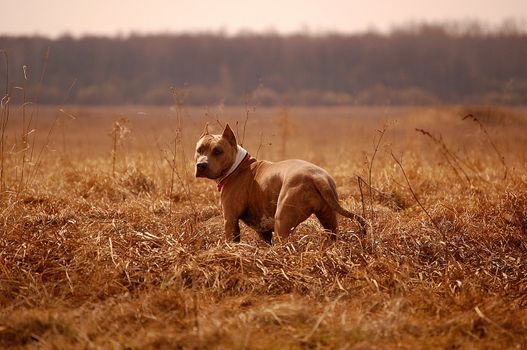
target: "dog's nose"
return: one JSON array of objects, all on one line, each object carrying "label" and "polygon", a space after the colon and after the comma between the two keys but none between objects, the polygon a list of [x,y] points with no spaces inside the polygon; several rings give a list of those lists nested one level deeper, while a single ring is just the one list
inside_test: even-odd
[{"label": "dog's nose", "polygon": [[198,170],[205,170],[207,167],[207,163],[205,162],[200,162],[202,163],[197,163],[196,166]]}]

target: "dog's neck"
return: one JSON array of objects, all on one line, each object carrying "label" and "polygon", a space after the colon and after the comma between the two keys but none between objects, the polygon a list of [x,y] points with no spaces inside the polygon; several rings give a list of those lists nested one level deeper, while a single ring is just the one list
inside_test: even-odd
[{"label": "dog's neck", "polygon": [[232,165],[226,173],[221,177],[215,180],[218,184],[220,184],[237,169],[240,165],[246,158],[249,154],[248,151],[239,145],[237,145],[237,151],[234,163]]}]

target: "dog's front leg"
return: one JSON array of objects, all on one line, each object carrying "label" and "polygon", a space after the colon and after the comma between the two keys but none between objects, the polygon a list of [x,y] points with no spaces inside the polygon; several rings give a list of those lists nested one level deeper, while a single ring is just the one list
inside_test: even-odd
[{"label": "dog's front leg", "polygon": [[241,242],[240,241],[240,230],[238,217],[234,219],[232,218],[229,219],[225,219],[225,233],[227,240],[231,240],[237,243]]}]

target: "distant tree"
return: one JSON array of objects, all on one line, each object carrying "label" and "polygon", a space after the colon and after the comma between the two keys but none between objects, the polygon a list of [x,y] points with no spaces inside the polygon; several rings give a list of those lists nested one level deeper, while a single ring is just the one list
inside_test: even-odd
[{"label": "distant tree", "polygon": [[[53,40],[42,37],[18,37],[0,36],[0,47],[8,52],[10,60],[10,89],[22,85],[22,65],[29,66],[30,98],[37,98],[43,103],[63,103],[68,94],[68,103],[91,104],[168,104],[172,102],[170,86],[186,86],[189,92],[188,104],[206,104],[224,102],[228,104],[243,104],[246,94],[260,87],[259,97],[264,104],[281,104],[285,96],[290,104],[378,104],[479,103],[527,104],[527,31],[516,22],[507,22],[497,29],[491,30],[476,22],[439,25],[409,25],[395,29],[388,35],[369,33],[350,35],[329,34],[324,36],[295,35],[281,36],[275,34],[257,35],[245,34],[229,37],[218,34],[144,35],[112,38],[88,36],[77,39],[67,36]],[[5,74],[0,67],[0,86],[5,82]],[[12,93],[16,103],[20,101],[20,94]],[[76,79],[75,88],[69,93],[71,82]]]}]

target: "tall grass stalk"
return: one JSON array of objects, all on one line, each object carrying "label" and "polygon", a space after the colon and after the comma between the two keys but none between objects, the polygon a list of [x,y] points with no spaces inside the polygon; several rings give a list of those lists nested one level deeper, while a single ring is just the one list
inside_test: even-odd
[{"label": "tall grass stalk", "polygon": [[115,177],[117,156],[119,146],[122,142],[127,136],[131,132],[128,126],[129,120],[124,117],[118,120],[114,121],[111,134],[112,140],[112,177]]},{"label": "tall grass stalk", "polygon": [[371,239],[371,244],[372,252],[374,252],[376,244],[375,239],[375,232],[374,227],[375,219],[375,215],[373,203],[373,189],[372,180],[373,166],[375,158],[377,154],[383,138],[387,130],[387,124],[385,124],[382,129],[378,130],[378,137],[374,136],[373,143],[373,151],[372,156],[369,162],[368,173],[368,186],[370,214]]},{"label": "tall grass stalk", "polygon": [[[435,144],[439,146],[443,157],[451,168],[456,176],[462,181],[466,180],[469,184],[473,184],[470,178],[464,169],[462,165],[463,163],[457,155],[447,147],[446,143],[443,139],[442,135],[439,135],[439,137],[433,136],[430,132],[416,127],[415,131],[427,137],[432,140]],[[460,172],[464,175],[461,178]]]},{"label": "tall grass stalk", "polygon": [[0,122],[0,185],[0,189],[2,192],[6,190],[5,167],[5,158],[6,136],[6,132],[9,119],[10,107],[9,82],[9,58],[7,52],[4,50],[0,50],[3,54],[5,62],[6,80],[5,91],[4,95],[1,100],[2,118]]},{"label": "tall grass stalk", "polygon": [[22,111],[22,119],[21,142],[21,148],[22,156],[20,168],[21,168],[21,172],[18,184],[18,193],[20,193],[23,189],[25,170],[27,157],[28,145],[28,126],[26,129],[26,108],[28,104],[27,99],[27,84],[29,80],[29,69],[27,65],[22,66],[24,80],[21,88],[22,94],[22,102],[23,102],[21,107]]},{"label": "tall grass stalk", "polygon": [[419,199],[412,186],[404,168],[402,164],[402,160],[400,160],[390,151],[391,156],[400,169],[407,184],[408,188],[416,202],[426,215],[430,221],[436,229],[440,234],[443,240],[443,245],[445,256],[448,252],[447,247],[448,243],[446,235],[432,217],[428,211]]},{"label": "tall grass stalk", "polygon": [[463,120],[471,120],[478,124],[479,127],[481,131],[482,131],[491,147],[498,157],[503,167],[504,171],[503,179],[506,179],[508,174],[508,167],[505,161],[505,157],[503,155],[499,150],[497,146],[490,136],[487,129],[483,124],[477,117],[472,114],[469,114],[464,117],[463,116]]},{"label": "tall grass stalk", "polygon": [[[172,178],[176,175],[180,181],[182,187],[185,192],[191,206],[195,209],[192,193],[189,182],[190,175],[188,171],[187,163],[187,159],[185,154],[185,150],[183,146],[183,115],[186,96],[187,92],[181,89],[172,88],[172,94],[176,108],[176,126],[174,142],[174,148],[172,174]],[[177,169],[177,162],[176,162],[178,147],[179,149],[181,162],[183,166],[182,169],[184,180]],[[171,183],[170,194],[173,190],[174,183],[172,180]],[[193,211],[196,213],[196,210]]]},{"label": "tall grass stalk", "polygon": [[[62,151],[65,158],[67,152],[66,141],[66,125],[67,119],[63,118],[61,120],[61,125],[62,147]],[[65,102],[67,102],[77,82],[77,79],[75,78],[70,85],[65,96],[64,101]],[[59,112],[73,120],[77,119],[77,118],[70,113],[67,113],[62,107],[59,111]]]},{"label": "tall grass stalk", "polygon": [[177,170],[177,148],[179,136],[179,131],[176,131],[176,135],[174,139],[174,145],[171,164],[169,160],[169,164],[171,165],[171,176],[170,180],[169,197],[169,210],[170,214],[172,214],[174,185],[175,175],[177,174],[178,178],[180,178],[178,173]]},{"label": "tall grass stalk", "polygon": [[290,125],[289,110],[287,106],[283,106],[281,110],[280,114],[277,121],[280,128],[280,133],[281,149],[280,153],[282,159],[286,159],[287,151],[287,147],[288,141],[290,134]]},{"label": "tall grass stalk", "polygon": [[[50,47],[47,47],[42,59],[41,72],[33,104],[35,107],[30,114],[28,125],[28,131],[31,126],[34,120],[38,118],[40,107],[39,103],[45,76],[49,62],[50,52]],[[35,148],[36,137],[33,135],[32,144],[30,148],[29,161],[32,162],[34,154]],[[38,169],[36,165],[32,173],[35,174]],[[38,164],[38,161],[34,163]],[[53,124],[52,128],[55,126]],[[42,153],[42,149],[40,153]]]},{"label": "tall grass stalk", "polygon": [[[249,106],[250,102],[250,97],[251,96],[247,95],[245,101],[245,109],[246,117],[244,121],[243,128],[243,132],[240,144],[242,146],[244,145],[246,133],[246,129],[247,123],[249,119],[249,115],[251,110]],[[253,112],[255,112],[257,107],[253,106],[252,107]]]}]

